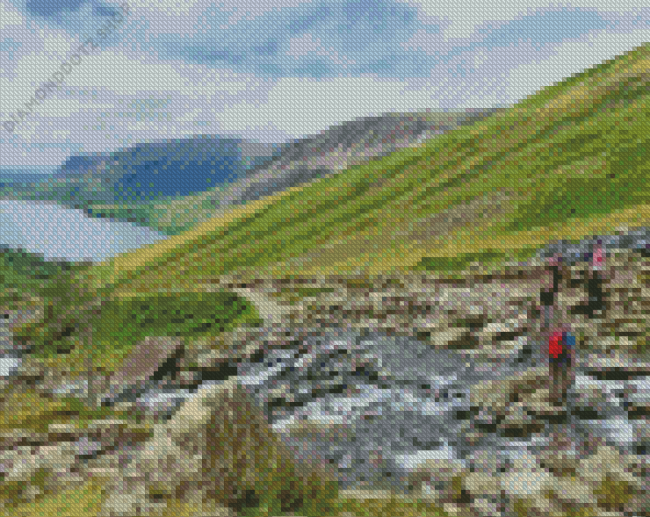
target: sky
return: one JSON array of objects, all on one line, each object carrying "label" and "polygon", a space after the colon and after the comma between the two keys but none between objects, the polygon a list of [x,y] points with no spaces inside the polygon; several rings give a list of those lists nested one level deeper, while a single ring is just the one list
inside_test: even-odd
[{"label": "sky", "polygon": [[[646,0],[569,0],[563,3],[526,0],[493,4],[484,0],[220,0],[123,0],[112,1],[89,0],[0,0],[0,170],[52,171],[74,154],[106,153],[140,142],[165,140],[202,134],[221,135],[268,143],[281,143],[317,133],[337,123],[384,113],[508,106],[543,88],[650,41],[650,3]],[[60,84],[22,118],[16,118],[43,84],[51,81],[57,71]],[[99,29],[113,22],[100,41]]]}]

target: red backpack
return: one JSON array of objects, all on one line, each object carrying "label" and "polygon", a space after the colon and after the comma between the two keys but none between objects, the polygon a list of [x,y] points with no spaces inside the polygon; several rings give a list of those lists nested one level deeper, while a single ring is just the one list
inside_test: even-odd
[{"label": "red backpack", "polygon": [[549,356],[556,358],[563,354],[563,334],[560,332],[554,332],[551,337],[549,341]]}]

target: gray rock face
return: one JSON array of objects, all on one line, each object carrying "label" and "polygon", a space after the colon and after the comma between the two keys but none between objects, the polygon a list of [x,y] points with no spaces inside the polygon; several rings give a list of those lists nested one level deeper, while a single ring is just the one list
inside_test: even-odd
[{"label": "gray rock face", "polygon": [[597,244],[601,244],[605,255],[611,254],[616,250],[632,250],[637,251],[647,256],[650,251],[650,228],[641,227],[633,229],[623,230],[617,235],[600,235],[578,241],[580,242],[560,241],[551,243],[538,252],[537,256],[541,258],[551,257],[555,254],[561,254],[566,263],[573,264],[589,260],[593,247]]}]

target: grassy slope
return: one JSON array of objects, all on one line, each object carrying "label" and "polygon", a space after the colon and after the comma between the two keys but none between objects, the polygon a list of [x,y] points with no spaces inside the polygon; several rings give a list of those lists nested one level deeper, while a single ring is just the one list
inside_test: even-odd
[{"label": "grassy slope", "polygon": [[73,280],[73,275],[87,268],[89,264],[78,264],[58,263],[47,261],[40,255],[19,251],[2,249],[0,253],[0,309],[20,309],[30,307],[41,307],[44,300],[54,298],[58,294],[66,295]]},{"label": "grassy slope", "polygon": [[[224,209],[219,208],[219,199],[233,190],[234,185],[226,185],[209,189],[198,194],[138,205],[118,204],[92,204],[93,214],[108,218],[125,219],[144,225],[168,235],[177,235],[192,228],[201,223],[215,217],[215,213],[223,213]],[[426,120],[437,123],[455,124],[467,117],[466,112],[447,112],[443,113],[433,112],[422,112],[413,115],[419,120]],[[353,144],[351,151],[353,154],[366,152],[365,139],[373,140],[371,135],[365,135],[363,141]],[[386,113],[382,117],[402,119],[412,114],[398,113]],[[361,157],[350,160],[364,162],[369,160]]]},{"label": "grassy slope", "polygon": [[244,275],[278,275],[359,272],[373,274],[392,270],[436,267],[436,260],[490,253],[492,257],[511,256],[561,236],[574,238],[597,231],[610,231],[622,223],[645,224],[649,218],[650,193],[647,180],[650,167],[647,128],[650,115],[648,76],[650,69],[650,46],[646,45],[562,83],[547,88],[512,107],[477,124],[447,133],[416,148],[396,152],[383,159],[350,168],[344,173],[272,196],[227,213],[177,237],[117,258],[90,270],[87,278],[95,288],[128,292],[190,286],[235,271]]}]

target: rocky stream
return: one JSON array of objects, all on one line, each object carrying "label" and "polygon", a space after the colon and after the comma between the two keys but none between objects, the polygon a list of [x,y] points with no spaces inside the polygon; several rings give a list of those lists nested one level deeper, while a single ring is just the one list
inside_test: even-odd
[{"label": "rocky stream", "polygon": [[[649,515],[647,465],[648,461],[650,393],[650,355],[646,349],[650,314],[650,230],[643,229],[599,238],[605,251],[606,265],[596,297],[586,283],[587,258],[595,239],[551,245],[525,264],[514,265],[501,277],[456,283],[428,280],[426,275],[412,275],[372,288],[348,280],[323,293],[288,304],[272,294],[280,290],[272,280],[260,285],[231,285],[243,295],[261,292],[278,310],[266,309],[271,318],[264,327],[238,330],[222,338],[229,347],[184,346],[179,338],[148,338],[141,346],[160,351],[152,364],[142,363],[136,374],[111,382],[101,397],[102,404],[124,408],[135,407],[158,415],[162,426],[192,399],[234,378],[263,411],[272,429],[300,460],[335,466],[342,488],[418,493],[437,501],[451,515],[568,515],[585,507],[591,512],[579,515]],[[561,252],[570,273],[558,295],[578,339],[575,379],[563,407],[554,406],[549,399],[549,373],[535,309],[541,285],[547,281],[543,258]],[[30,315],[11,313],[0,319],[0,374],[7,383],[32,375],[40,389],[87,398],[88,382],[59,379],[27,370],[11,339],[10,325]],[[106,455],[103,440],[86,435],[70,442],[70,458],[88,467]],[[0,453],[0,465],[9,476],[18,448]],[[135,445],[112,448],[110,456],[121,457],[120,469]],[[326,286],[323,280],[308,287]]]}]

